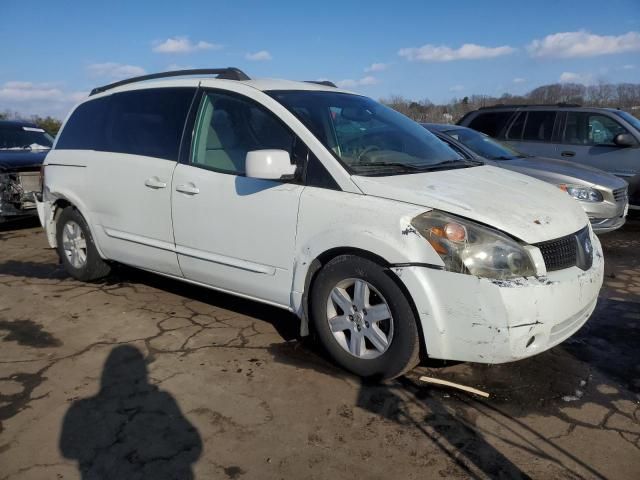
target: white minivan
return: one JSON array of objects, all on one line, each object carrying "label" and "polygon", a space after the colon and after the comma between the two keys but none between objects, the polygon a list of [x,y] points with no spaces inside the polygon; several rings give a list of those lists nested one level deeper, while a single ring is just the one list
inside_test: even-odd
[{"label": "white minivan", "polygon": [[172,72],[145,76],[98,88],[70,114],[44,164],[43,192],[37,207],[51,247],[56,248],[67,272],[79,280],[92,281],[107,275],[114,261],[286,309],[300,316],[303,336],[312,328],[330,356],[344,368],[360,376],[381,379],[398,376],[426,357],[499,364],[544,352],[574,334],[593,313],[603,278],[603,252],[580,205],[555,187],[532,178],[462,158],[420,125],[371,99],[323,83],[249,79],[243,72],[233,68]]}]

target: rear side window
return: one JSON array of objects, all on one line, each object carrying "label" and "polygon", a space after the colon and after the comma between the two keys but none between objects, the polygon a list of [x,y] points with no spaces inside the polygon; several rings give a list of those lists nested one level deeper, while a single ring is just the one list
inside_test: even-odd
[{"label": "rear side window", "polygon": [[106,127],[107,151],[154,157],[177,161],[180,142],[186,118],[194,93],[193,89],[180,88],[133,91],[115,94],[111,98],[111,110]]},{"label": "rear side window", "polygon": [[57,149],[72,149],[93,150],[147,156],[177,161],[180,142],[186,118],[195,90],[191,88],[163,88],[125,92],[89,101],[79,106],[74,112],[63,130],[56,146]]},{"label": "rear side window", "polygon": [[485,113],[482,113],[476,116],[470,123],[468,127],[486,134],[493,137],[499,137],[512,115],[512,112],[489,112]]},{"label": "rear side window", "polygon": [[552,111],[532,111],[528,112],[523,134],[522,139],[532,141],[542,141],[547,142],[551,141],[556,117],[556,112]]}]

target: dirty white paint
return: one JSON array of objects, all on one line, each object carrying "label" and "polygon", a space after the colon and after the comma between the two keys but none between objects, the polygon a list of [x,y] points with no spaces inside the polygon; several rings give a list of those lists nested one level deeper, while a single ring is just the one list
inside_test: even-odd
[{"label": "dirty white paint", "polygon": [[[261,103],[284,121],[305,142],[338,183],[341,191],[222,174],[149,157],[90,151],[53,150],[47,157],[44,197],[38,208],[51,247],[55,246],[56,201],[64,200],[77,208],[87,221],[101,257],[291,310],[303,318],[302,333],[307,332],[303,301],[309,270],[319,256],[337,249],[357,249],[381,258],[405,286],[418,312],[428,354],[433,357],[494,363],[509,361],[538,353],[564,340],[585,322],[593,310],[603,275],[603,263],[599,240],[592,235],[595,258],[591,270],[584,272],[575,267],[547,274],[540,251],[535,246],[526,246],[536,266],[537,277],[499,282],[441,270],[444,261],[411,225],[412,218],[435,208],[495,227],[529,244],[554,239],[580,230],[589,223],[580,206],[557,188],[536,180],[489,166],[391,177],[352,177],[322,145],[290,112],[260,90],[285,89],[328,90],[322,86],[289,82],[177,79],[131,85],[101,94],[159,86],[189,86],[204,85],[233,91]],[[188,197],[176,191],[177,184],[196,183],[200,194]],[[145,188],[149,177],[167,187]],[[244,192],[238,192],[238,179],[247,184]]]}]

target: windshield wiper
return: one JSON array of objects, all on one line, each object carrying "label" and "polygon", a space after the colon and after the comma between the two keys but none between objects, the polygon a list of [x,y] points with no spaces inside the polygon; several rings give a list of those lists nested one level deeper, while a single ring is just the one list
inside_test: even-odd
[{"label": "windshield wiper", "polygon": [[367,162],[363,163],[357,163],[351,166],[356,168],[361,166],[368,167],[397,167],[405,170],[416,171],[424,171],[425,167],[424,166],[420,166],[413,164],[409,164],[398,162]]},{"label": "windshield wiper", "polygon": [[451,167],[457,166],[462,168],[467,167],[473,166],[484,165],[484,162],[479,160],[465,159],[456,159],[452,160],[448,160],[426,166],[422,170],[432,170]]}]

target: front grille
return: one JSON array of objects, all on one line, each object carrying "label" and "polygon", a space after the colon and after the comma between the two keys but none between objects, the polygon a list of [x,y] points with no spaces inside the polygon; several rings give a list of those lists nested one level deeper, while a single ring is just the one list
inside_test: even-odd
[{"label": "front grille", "polygon": [[540,249],[546,266],[547,271],[553,271],[565,269],[577,265],[578,259],[578,244],[577,237],[582,237],[586,229],[588,234],[588,229],[586,226],[585,229],[570,235],[556,239],[538,243],[533,245]]},{"label": "front grille", "polygon": [[621,202],[625,200],[627,196],[627,187],[622,187],[624,188],[617,189],[613,191],[614,198],[616,202]]}]

